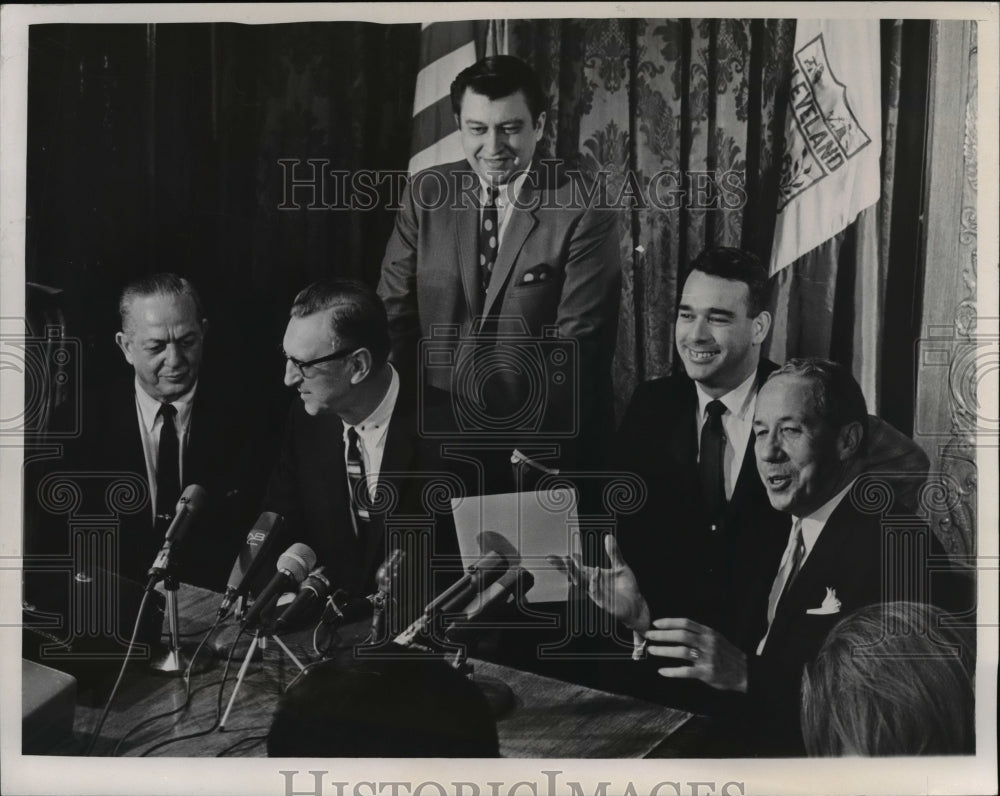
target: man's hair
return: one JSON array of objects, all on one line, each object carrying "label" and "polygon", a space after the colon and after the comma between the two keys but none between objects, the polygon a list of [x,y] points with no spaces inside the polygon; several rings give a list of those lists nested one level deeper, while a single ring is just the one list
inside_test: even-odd
[{"label": "man's hair", "polygon": [[691,271],[699,271],[705,274],[743,283],[748,287],[748,316],[754,318],[768,307],[770,292],[767,271],[757,256],[750,252],[732,247],[715,247],[704,249],[691,264]]},{"label": "man's hair", "polygon": [[847,369],[839,363],[819,358],[793,358],[769,375],[768,380],[784,375],[795,376],[809,379],[813,384],[813,396],[819,416],[836,432],[853,421],[861,425],[862,435],[857,455],[866,453],[868,440],[868,414],[864,396],[858,383]]},{"label": "man's hair", "polygon": [[190,281],[173,273],[158,273],[153,275],[141,277],[127,284],[121,294],[119,301],[119,312],[121,319],[122,330],[127,333],[133,302],[138,299],[154,296],[188,296],[193,300],[198,321],[200,325],[204,318],[203,304],[197,291]]},{"label": "man's hair", "polygon": [[546,108],[546,98],[537,75],[533,68],[520,59],[509,55],[498,55],[485,58],[460,72],[452,83],[450,91],[452,109],[456,117],[460,115],[462,100],[467,88],[492,100],[509,96],[523,90],[533,122],[537,122],[539,116]]},{"label": "man's hair", "polygon": [[941,626],[944,612],[934,607],[915,603],[898,602],[864,607],[844,618],[828,635],[815,660],[804,669],[802,681],[801,726],[807,751],[813,756],[863,755],[972,754],[975,746],[974,703],[971,656],[958,636]]},{"label": "man's hair", "polygon": [[299,318],[331,309],[331,332],[336,335],[344,346],[367,348],[371,353],[374,365],[378,367],[386,362],[390,348],[387,314],[383,303],[374,290],[359,281],[342,279],[328,279],[315,282],[300,291],[295,298],[290,311],[290,316]]},{"label": "man's hair", "polygon": [[272,757],[493,757],[499,756],[496,724],[484,695],[477,686],[440,658],[406,655],[407,650],[399,647],[393,656],[357,660],[346,655],[311,668],[282,696],[267,737],[267,754]]}]

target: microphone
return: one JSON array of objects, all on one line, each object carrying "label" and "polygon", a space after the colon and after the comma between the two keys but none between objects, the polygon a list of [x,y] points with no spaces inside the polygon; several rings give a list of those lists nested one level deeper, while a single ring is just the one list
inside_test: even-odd
[{"label": "microphone", "polygon": [[325,623],[333,623],[337,626],[352,623],[371,616],[373,612],[372,597],[364,598],[352,598],[342,589],[337,589],[327,599],[327,603],[320,620]]},{"label": "microphone", "polygon": [[375,577],[377,589],[370,599],[373,607],[372,622],[369,638],[372,643],[376,642],[382,634],[386,604],[393,587],[394,582],[398,576],[400,565],[406,553],[397,548],[393,550],[380,566]]},{"label": "microphone", "polygon": [[525,595],[534,586],[534,577],[530,571],[518,566],[511,568],[470,602],[456,619],[450,623],[443,635],[451,641],[471,630],[472,623],[495,615],[503,605],[507,604],[511,598]]},{"label": "microphone", "polygon": [[311,608],[317,601],[321,602],[325,601],[331,590],[331,585],[325,574],[326,566],[313,570],[302,584],[295,599],[287,606],[275,624],[275,632],[282,632],[298,617]]},{"label": "microphone", "polygon": [[227,613],[237,597],[244,594],[263,565],[267,553],[278,536],[284,521],[282,516],[273,512],[264,512],[259,516],[253,528],[248,534],[230,573],[225,593],[218,612],[218,618],[222,619]]},{"label": "microphone", "polygon": [[305,578],[316,562],[316,554],[306,545],[299,542],[290,546],[278,559],[276,573],[251,607],[242,623],[242,627],[253,627],[258,624],[264,611],[284,592],[298,586]]},{"label": "microphone", "polygon": [[484,555],[468,567],[464,575],[455,583],[427,605],[422,615],[394,639],[395,643],[408,646],[427,633],[435,617],[445,614],[458,612],[469,604],[473,598],[499,579],[510,569],[520,565],[520,555],[510,542],[500,534],[493,532],[483,532],[479,537],[480,549],[484,551]]},{"label": "microphone", "polygon": [[170,558],[173,546],[180,543],[188,532],[195,518],[208,502],[207,493],[203,487],[192,483],[184,491],[176,504],[175,515],[166,532],[163,544],[148,573],[150,580],[147,588],[151,589],[158,579],[163,576],[170,563]]}]

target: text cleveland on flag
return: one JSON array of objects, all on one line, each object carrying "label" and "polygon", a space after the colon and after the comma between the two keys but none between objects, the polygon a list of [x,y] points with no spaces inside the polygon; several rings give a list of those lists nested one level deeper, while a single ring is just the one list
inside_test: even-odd
[{"label": "text cleveland on flag", "polygon": [[432,166],[463,159],[460,135],[454,119],[450,101],[450,85],[460,71],[473,64],[482,56],[506,52],[506,24],[502,21],[484,20],[423,23],[422,27],[419,69],[416,84],[413,112],[413,130],[409,168],[411,174]]},{"label": "text cleveland on flag", "polygon": [[800,20],[796,24],[794,58],[785,131],[785,151],[781,165],[777,216],[770,266],[771,275],[843,230],[862,210],[878,201],[880,191],[881,122],[879,20]]}]

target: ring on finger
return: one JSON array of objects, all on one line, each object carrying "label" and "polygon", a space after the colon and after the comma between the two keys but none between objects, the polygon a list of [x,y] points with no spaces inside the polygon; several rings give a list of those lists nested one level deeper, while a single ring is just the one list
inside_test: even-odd
[{"label": "ring on finger", "polygon": [[693,660],[699,660],[701,653],[699,649],[692,646],[689,650],[689,657]]}]

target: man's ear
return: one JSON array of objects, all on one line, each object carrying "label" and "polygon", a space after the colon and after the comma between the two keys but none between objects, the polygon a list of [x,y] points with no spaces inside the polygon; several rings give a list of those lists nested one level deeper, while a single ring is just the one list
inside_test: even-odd
[{"label": "man's ear", "polygon": [[859,455],[863,433],[861,423],[856,421],[843,425],[838,434],[838,452],[840,460],[844,461],[855,458]]},{"label": "man's ear", "polygon": [[535,121],[535,138],[536,142],[540,141],[543,135],[546,118],[546,112],[542,110]]},{"label": "man's ear", "polygon": [[366,348],[360,348],[351,355],[353,371],[351,377],[351,383],[355,385],[359,384],[367,378],[372,370],[373,359],[370,351]]},{"label": "man's ear", "polygon": [[770,312],[766,311],[762,311],[752,320],[752,335],[751,340],[753,344],[759,345],[763,343],[767,336],[771,327],[772,319]]},{"label": "man's ear", "polygon": [[126,361],[131,365],[134,363],[130,352],[131,342],[124,332],[120,331],[115,336],[115,341],[122,352]]},{"label": "man's ear", "polygon": [[201,320],[201,331],[203,338],[207,335],[209,327],[209,323],[206,317]]}]

